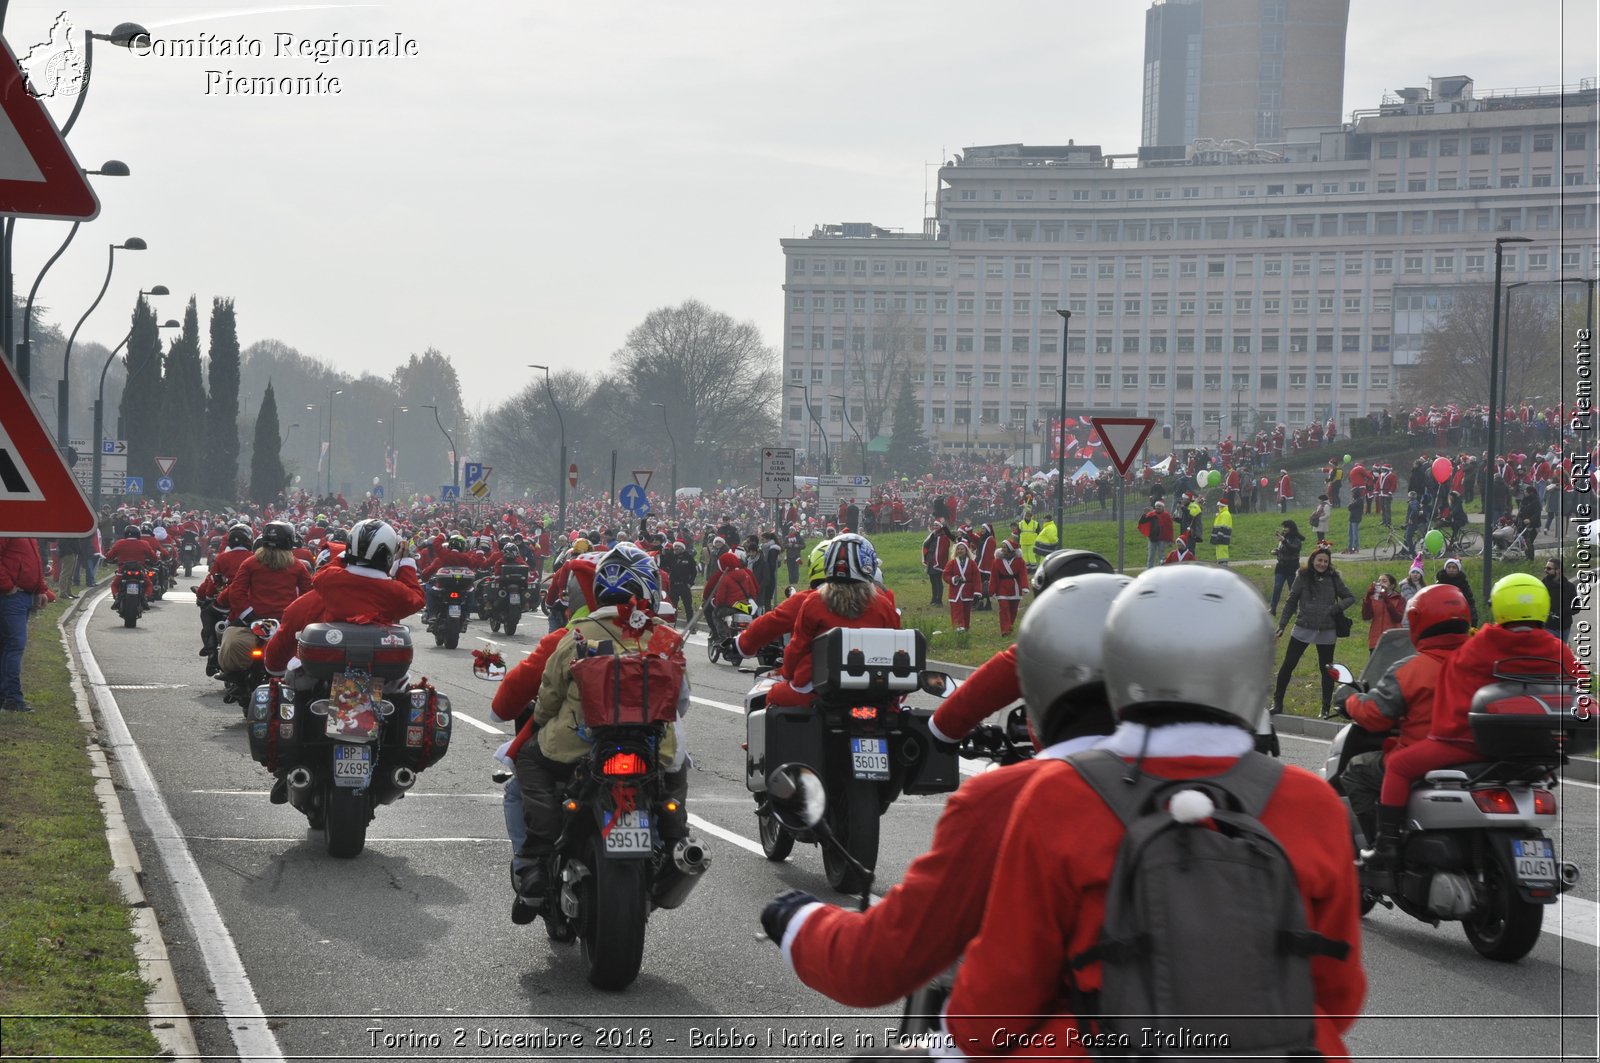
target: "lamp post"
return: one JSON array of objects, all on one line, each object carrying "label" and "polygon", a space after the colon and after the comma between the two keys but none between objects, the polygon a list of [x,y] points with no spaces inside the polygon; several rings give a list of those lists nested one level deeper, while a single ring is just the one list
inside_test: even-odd
[{"label": "lamp post", "polygon": [[1061,342],[1062,362],[1061,366],[1059,416],[1056,437],[1058,448],[1055,518],[1058,536],[1058,548],[1064,546],[1064,501],[1065,455],[1064,439],[1066,410],[1068,333],[1072,311],[1058,308],[1057,312],[1063,320],[1063,329]]},{"label": "lamp post", "polygon": [[437,404],[422,404],[421,408],[429,409],[434,412],[437,425],[447,440],[452,458],[452,487],[457,488],[457,501],[459,504],[459,483],[457,474],[459,458],[454,441],[449,432],[445,430],[440,419]]},{"label": "lamp post", "polygon": [[283,438],[280,443],[280,455],[286,450],[288,442],[292,434],[292,431],[300,427],[299,422],[292,422],[287,426],[287,430]]},{"label": "lamp post", "polygon": [[671,494],[668,507],[668,512],[670,516],[669,531],[672,523],[677,519],[675,512],[678,482],[677,475],[677,455],[675,441],[670,425],[665,404],[658,402],[651,402],[652,407],[661,408],[664,426],[668,435],[672,454],[671,481]]},{"label": "lamp post", "polygon": [[120,249],[140,251],[147,249],[146,242],[137,237],[130,237],[124,243],[108,245],[108,263],[105,280],[100,291],[74,327],[67,341],[63,358],[62,375],[57,391],[58,445],[64,446],[69,437],[68,410],[70,383],[69,372],[70,360],[76,335],[87,318],[97,308],[109,286],[114,266],[115,252]]},{"label": "lamp post", "polygon": [[1486,489],[1484,499],[1484,557],[1482,591],[1482,599],[1486,604],[1490,601],[1493,582],[1493,531],[1495,527],[1495,496],[1496,492],[1495,459],[1500,411],[1499,378],[1501,294],[1504,243],[1531,242],[1531,237],[1505,236],[1495,238],[1494,245],[1495,267],[1491,335],[1489,406],[1487,421],[1487,450],[1485,463]]},{"label": "lamp post", "polygon": [[557,417],[560,443],[558,467],[558,534],[564,536],[566,531],[566,509],[568,465],[566,440],[562,413],[553,393],[548,366],[539,364],[528,364],[528,368],[533,368],[543,372],[545,388],[548,400]]},{"label": "lamp post", "polygon": [[790,383],[785,385],[786,388],[800,389],[804,394],[809,417],[816,426],[824,452],[824,474],[832,475],[831,448],[825,428],[818,419],[809,394],[809,385],[799,385]]},{"label": "lamp post", "polygon": [[[841,402],[841,413],[844,424],[848,424],[852,433],[856,438],[861,449],[862,457],[862,475],[866,476],[866,445],[859,431],[848,414],[847,400],[845,396],[834,396],[830,394],[829,399]],[[841,427],[841,463],[843,463],[844,442],[843,437],[843,431]]]},{"label": "lamp post", "polygon": [[401,405],[392,405],[389,427],[389,435],[388,450],[386,454],[386,472],[388,479],[386,491],[392,500],[394,480],[397,468],[397,456],[394,450],[395,425],[399,412],[409,412],[409,407]]},{"label": "lamp post", "polygon": [[343,393],[342,389],[330,389],[328,391],[327,414],[328,432],[326,457],[327,463],[327,493],[332,495],[333,472],[332,468],[333,456],[334,404],[334,398]]},{"label": "lamp post", "polygon": [[[131,340],[132,327],[128,334],[109,354],[104,364],[100,375],[97,396],[93,408],[93,434],[91,438],[92,458],[91,493],[94,510],[98,515],[101,495],[102,477],[104,387],[108,370],[116,356]],[[170,294],[164,285],[158,285],[147,292],[141,291],[139,295],[165,295]],[[181,324],[173,318],[158,325],[157,329],[181,328]],[[148,362],[138,370],[142,371],[152,363]],[[158,362],[159,358],[151,360]]]}]

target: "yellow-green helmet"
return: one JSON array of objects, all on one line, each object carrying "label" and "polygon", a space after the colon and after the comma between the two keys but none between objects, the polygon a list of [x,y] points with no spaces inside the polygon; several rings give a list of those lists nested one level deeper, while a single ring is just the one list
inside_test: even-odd
[{"label": "yellow-green helmet", "polygon": [[1548,618],[1550,610],[1550,599],[1548,590],[1540,580],[1528,573],[1514,573],[1498,579],[1491,591],[1491,604],[1495,623],[1500,625],[1531,622],[1544,623]]},{"label": "yellow-green helmet", "polygon": [[824,539],[815,544],[809,556],[808,582],[813,589],[825,581],[826,577],[825,557],[828,546],[832,543],[833,539]]}]

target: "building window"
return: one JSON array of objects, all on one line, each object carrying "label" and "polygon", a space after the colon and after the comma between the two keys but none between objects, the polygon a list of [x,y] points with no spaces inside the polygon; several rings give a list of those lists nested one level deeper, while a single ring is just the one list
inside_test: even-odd
[{"label": "building window", "polygon": [[1208,299],[1206,304],[1207,306],[1206,315],[1221,315],[1223,312],[1224,301],[1219,297],[1214,299]]},{"label": "building window", "polygon": [[1166,298],[1152,298],[1151,303],[1151,313],[1154,315],[1166,315],[1168,312],[1169,300]]},{"label": "building window", "polygon": [[1438,148],[1438,155],[1441,157],[1453,157],[1458,155],[1459,141],[1455,138],[1443,138],[1439,141]]},{"label": "building window", "polygon": [[961,189],[959,196],[960,200],[965,201],[974,201],[978,198],[976,189]]},{"label": "building window", "polygon": [[983,349],[985,353],[999,353],[1001,349],[1001,336],[997,334],[986,334],[984,338],[984,344]]},{"label": "building window", "polygon": [[1355,388],[1360,386],[1360,376],[1359,372],[1342,372],[1340,375],[1340,384],[1342,388]]},{"label": "building window", "polygon": [[1469,138],[1469,154],[1474,155],[1485,155],[1489,153],[1490,139],[1486,134],[1481,136],[1473,136]]},{"label": "building window", "polygon": [[1196,300],[1192,298],[1179,300],[1179,307],[1178,311],[1179,315],[1194,315],[1196,311]]},{"label": "building window", "polygon": [[1122,388],[1125,390],[1136,390],[1140,387],[1139,380],[1139,372],[1122,372]]},{"label": "building window", "polygon": [[1387,139],[1379,142],[1379,159],[1392,159],[1397,157],[1398,151],[1398,145],[1396,141]]},{"label": "building window", "polygon": [[[1177,372],[1175,378],[1177,390],[1189,391],[1193,389],[1193,372]],[[1180,424],[1188,423],[1188,415],[1184,413],[1178,413],[1177,417]]]},{"label": "building window", "polygon": [[1142,299],[1125,299],[1123,313],[1130,315],[1136,315],[1142,313]]},{"label": "building window", "polygon": [[1522,139],[1520,135],[1513,135],[1507,134],[1501,136],[1501,145],[1500,149],[1502,154],[1519,153],[1522,151]]},{"label": "building window", "polygon": [[1204,353],[1222,353],[1222,337],[1219,335],[1208,335],[1204,337]]},{"label": "building window", "polygon": [[1263,298],[1262,303],[1262,312],[1265,314],[1279,314],[1281,311],[1281,298]]},{"label": "building window", "polygon": [[1099,197],[1101,201],[1109,201],[1117,199],[1117,191],[1114,189],[1101,189]]},{"label": "building window", "polygon": [[1111,387],[1112,383],[1112,373],[1108,371],[1096,371],[1094,374],[1094,387],[1097,389],[1107,389]]},{"label": "building window", "polygon": [[1291,313],[1299,315],[1304,315],[1309,313],[1309,297],[1296,297],[1291,299]]},{"label": "building window", "polygon": [[1140,345],[1140,337],[1137,335],[1125,335],[1122,340],[1122,352],[1126,354],[1135,354],[1139,353]]},{"label": "building window", "polygon": [[1586,131],[1567,131],[1564,139],[1565,149],[1570,151],[1579,150],[1584,150],[1586,146]]},{"label": "building window", "polygon": [[1334,297],[1330,295],[1320,295],[1318,298],[1318,314],[1329,314],[1333,312]]},{"label": "building window", "polygon": [[1501,175],[1499,182],[1499,187],[1503,189],[1514,189],[1520,187],[1520,175]]},{"label": "building window", "polygon": [[1347,192],[1354,194],[1364,194],[1366,191],[1366,182],[1364,181],[1352,181],[1347,184]]},{"label": "building window", "polygon": [[1181,196],[1185,199],[1195,199],[1199,198],[1200,190],[1198,186],[1188,186],[1181,189]]},{"label": "building window", "polygon": [[1373,273],[1379,275],[1393,274],[1393,257],[1389,255],[1375,255],[1373,261]]},{"label": "building window", "polygon": [[1149,375],[1149,387],[1153,389],[1165,389],[1167,385],[1167,372],[1160,370],[1152,370]]},{"label": "building window", "polygon": [[1095,353],[1111,353],[1112,347],[1112,340],[1109,333],[1097,333],[1095,336]]},{"label": "building window", "polygon": [[1251,313],[1252,307],[1252,299],[1248,297],[1236,297],[1234,300],[1234,314],[1246,314]]},{"label": "building window", "polygon": [[1402,272],[1405,274],[1419,274],[1423,272],[1423,256],[1419,255],[1403,255]]},{"label": "building window", "polygon": [[1327,387],[1331,387],[1332,383],[1333,375],[1332,371],[1317,371],[1315,374],[1315,386],[1319,388]]},{"label": "building window", "polygon": [[1150,338],[1150,352],[1153,354],[1163,354],[1167,352],[1168,346],[1168,341],[1166,336],[1162,335],[1155,335]]},{"label": "building window", "polygon": [[1358,353],[1360,350],[1360,337],[1358,333],[1356,334],[1345,334],[1341,336],[1341,351],[1344,353]]}]

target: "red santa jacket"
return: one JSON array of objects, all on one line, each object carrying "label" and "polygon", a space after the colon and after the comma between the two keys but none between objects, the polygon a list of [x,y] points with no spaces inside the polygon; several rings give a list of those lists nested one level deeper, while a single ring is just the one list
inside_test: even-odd
[{"label": "red santa jacket", "polygon": [[1470,747],[1475,745],[1468,719],[1472,697],[1483,686],[1491,682],[1495,662],[1516,657],[1535,657],[1560,661],[1561,671],[1570,676],[1580,675],[1574,654],[1560,638],[1540,627],[1512,627],[1490,624],[1481,628],[1463,643],[1440,674],[1429,737]]},{"label": "red santa jacket", "polygon": [[1277,488],[1277,498],[1280,500],[1292,500],[1293,494],[1292,479],[1287,473],[1280,477]]},{"label": "red santa jacket", "polygon": [[0,594],[9,593],[14,587],[19,593],[42,594],[49,590],[44,577],[44,567],[36,540],[29,538],[0,538]]},{"label": "red santa jacket", "polygon": [[[816,592],[809,590],[798,591],[781,602],[773,609],[755,618],[736,638],[736,646],[741,656],[752,657],[763,647],[791,632],[805,600]],[[780,674],[787,678],[787,660]]]},{"label": "red santa jacket", "polygon": [[110,548],[105,551],[103,556],[109,562],[120,564],[125,562],[136,563],[152,563],[158,559],[158,553],[150,542],[142,538],[136,539],[121,538],[115,541]]},{"label": "red santa jacket", "polygon": [[245,560],[253,556],[252,552],[246,547],[232,547],[222,551],[211,564],[207,575],[197,589],[197,596],[203,598],[215,597],[221,588],[219,584],[224,585],[233,578]]},{"label": "red santa jacket", "polygon": [[963,682],[952,695],[938,706],[930,722],[930,731],[941,741],[960,742],[989,716],[1004,709],[1021,698],[1020,684],[1017,673],[1016,647],[1013,643],[981,665]]},{"label": "red santa jacket", "polygon": [[360,624],[394,624],[422,608],[425,600],[413,558],[401,559],[393,579],[377,570],[362,567],[350,568],[340,561],[319,571],[313,579],[312,589],[294,601],[283,614],[279,628],[267,645],[265,656],[266,668],[281,673],[295,653],[298,632],[311,623],[340,622]]},{"label": "red santa jacket", "polygon": [[[1097,962],[1073,972],[1069,959],[1094,947],[1103,925],[1107,886],[1125,831],[1119,819],[1068,763],[1042,761],[1021,792],[1005,832],[980,933],[969,947],[946,1010],[946,1025],[957,1047],[971,1056],[992,1056],[998,1033],[1037,1035],[1034,1046],[1014,1054],[1059,1057],[1085,1056],[1064,986],[1073,981],[1086,993],[1100,989],[1101,969]],[[1288,765],[1260,820],[1283,846],[1296,874],[1310,930],[1351,945],[1346,960],[1318,957],[1310,961],[1315,992],[1317,1048],[1330,1060],[1348,1059],[1341,1037],[1355,1022],[1367,985],[1360,959],[1361,930],[1354,853],[1341,800],[1319,777]],[[1143,772],[1172,779],[1207,777],[1229,770],[1250,739],[1243,733],[1233,755],[1173,756],[1178,749],[1222,750],[1231,736],[1209,742],[1193,739],[1195,725],[1180,724],[1154,730]],[[1127,740],[1125,731],[1113,737],[1110,747],[1132,759]]]},{"label": "red santa jacket", "polygon": [[479,554],[454,550],[445,545],[436,548],[427,566],[421,573],[421,579],[425,581],[433,576],[441,567],[462,567],[476,569],[482,565],[482,558]]},{"label": "red santa jacket", "polygon": [[950,601],[955,602],[973,601],[981,594],[981,568],[978,562],[970,557],[965,559],[957,557],[950,560],[944,568],[944,578],[949,588],[948,595]]},{"label": "red santa jacket", "polygon": [[1463,634],[1449,634],[1423,639],[1417,653],[1389,672],[1367,694],[1352,694],[1346,700],[1345,711],[1359,727],[1383,735],[1399,725],[1400,734],[1384,744],[1385,753],[1408,746],[1427,737],[1430,733],[1435,696],[1441,670],[1468,637]]},{"label": "red santa jacket", "polygon": [[1020,554],[1014,553],[1009,559],[996,555],[988,567],[990,578],[990,590],[993,597],[1001,599],[1016,600],[1020,598],[1029,578],[1026,564]]},{"label": "red santa jacket", "polygon": [[813,677],[812,642],[815,637],[833,628],[901,628],[901,619],[890,596],[881,592],[874,595],[862,615],[855,618],[843,617],[831,611],[820,593],[806,595],[800,607],[785,655],[785,668],[792,686],[798,690],[809,690]]},{"label": "red santa jacket", "polygon": [[[719,607],[727,607],[744,600],[758,598],[759,588],[752,571],[735,560],[731,567],[724,565],[720,576],[716,581],[712,594],[712,603]],[[724,555],[725,561],[733,555]]]},{"label": "red santa jacket", "polygon": [[[495,695],[491,707],[497,718],[514,721],[537,696],[547,662],[568,629],[563,627],[544,635],[525,659],[512,668],[505,677]],[[514,760],[523,744],[538,730],[530,716],[509,745],[507,756]]]},{"label": "red santa jacket", "polygon": [[273,571],[252,554],[240,565],[233,579],[217,597],[217,605],[228,609],[230,621],[281,617],[293,601],[312,587],[312,576],[306,566],[294,560],[285,569]]}]

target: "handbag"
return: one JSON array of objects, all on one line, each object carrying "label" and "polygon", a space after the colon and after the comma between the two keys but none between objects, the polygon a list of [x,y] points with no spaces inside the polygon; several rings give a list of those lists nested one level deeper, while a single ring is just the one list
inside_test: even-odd
[{"label": "handbag", "polygon": [[1334,613],[1334,626],[1336,637],[1341,638],[1351,636],[1353,629],[1353,621],[1344,610],[1339,610]]}]

